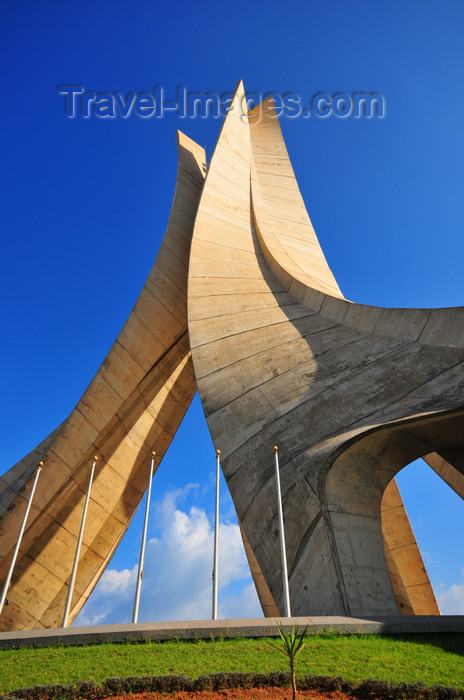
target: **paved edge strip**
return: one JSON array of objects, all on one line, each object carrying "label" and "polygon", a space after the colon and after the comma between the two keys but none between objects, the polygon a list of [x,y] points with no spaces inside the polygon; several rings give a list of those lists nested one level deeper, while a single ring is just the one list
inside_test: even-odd
[{"label": "paved edge strip", "polygon": [[105,625],[24,631],[4,632],[0,633],[0,649],[32,647],[40,647],[52,645],[76,645],[118,642],[143,642],[147,640],[157,641],[244,637],[253,638],[278,636],[277,621],[282,621],[285,630],[289,632],[293,624],[308,628],[308,634],[335,632],[345,634],[403,634],[464,633],[464,615],[448,616],[399,616],[371,617],[358,618],[334,616],[314,617],[268,618],[164,622]]}]

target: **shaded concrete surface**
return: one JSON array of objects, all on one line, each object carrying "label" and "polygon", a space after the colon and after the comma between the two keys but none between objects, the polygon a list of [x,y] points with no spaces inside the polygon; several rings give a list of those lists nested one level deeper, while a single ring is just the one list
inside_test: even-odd
[{"label": "shaded concrete surface", "polygon": [[407,617],[400,615],[391,616],[365,617],[321,616],[309,617],[237,619],[139,623],[135,624],[121,624],[7,632],[0,632],[0,648],[38,647],[52,645],[75,645],[117,642],[142,642],[146,640],[165,641],[174,639],[191,640],[198,639],[246,637],[253,638],[278,636],[277,621],[282,621],[285,630],[289,632],[294,624],[308,628],[308,635],[326,632],[336,632],[344,634],[401,634],[464,633],[464,616],[419,616]]},{"label": "shaded concrete surface", "polygon": [[342,615],[351,617],[405,614],[432,615],[440,612],[400,495],[394,487],[394,476],[411,461],[433,452],[447,461],[446,478],[463,476],[464,394],[464,309],[389,309],[354,303],[344,298],[327,263],[300,194],[271,97],[243,118],[240,109],[247,97],[240,82],[211,159],[196,214],[190,256],[188,291],[188,320],[192,358],[200,397],[215,448],[221,449],[221,465],[239,519],[254,581],[266,609],[284,610],[279,528],[275,490],[273,446],[278,446],[291,610],[296,615]]}]

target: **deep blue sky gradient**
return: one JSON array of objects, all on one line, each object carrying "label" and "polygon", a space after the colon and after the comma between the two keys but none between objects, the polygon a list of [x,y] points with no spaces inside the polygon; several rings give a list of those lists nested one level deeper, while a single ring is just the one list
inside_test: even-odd
[{"label": "deep blue sky gradient", "polygon": [[[222,122],[216,119],[179,119],[173,112],[162,118],[66,119],[64,98],[56,86],[76,83],[93,92],[150,92],[160,84],[172,99],[179,84],[192,91],[225,93],[243,77],[248,92],[298,93],[307,107],[316,93],[381,92],[387,104],[384,119],[282,119],[283,132],[300,188],[329,263],[347,299],[383,306],[457,306],[463,304],[464,139],[463,132],[464,4],[459,0],[437,3],[431,0],[376,0],[213,2],[97,1],[5,0],[0,5],[1,135],[0,297],[2,301],[0,358],[1,470],[7,470],[67,417],[97,370],[130,311],[155,258],[168,218],[176,176],[176,129],[180,129],[212,152]],[[464,526],[463,504],[425,468],[402,472],[400,484],[435,587],[462,583],[463,551],[449,534],[449,527]],[[192,417],[154,479],[160,494],[172,485],[206,481],[214,467],[214,455],[198,399]],[[121,547],[120,566],[132,552],[133,544]],[[437,493],[441,507],[431,508]]]}]

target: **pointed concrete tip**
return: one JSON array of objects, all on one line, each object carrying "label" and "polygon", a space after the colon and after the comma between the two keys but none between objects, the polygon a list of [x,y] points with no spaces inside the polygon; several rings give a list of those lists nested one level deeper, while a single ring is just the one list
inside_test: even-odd
[{"label": "pointed concrete tip", "polygon": [[177,143],[178,147],[184,147],[191,151],[195,151],[197,150],[201,152],[201,154],[205,154],[205,149],[200,145],[180,130],[177,130],[176,134],[177,138]]},{"label": "pointed concrete tip", "polygon": [[250,125],[257,124],[261,122],[262,118],[266,119],[271,118],[275,119],[279,119],[275,105],[275,101],[274,96],[270,95],[261,102],[257,103],[254,107],[250,109],[248,113],[250,121]]},{"label": "pointed concrete tip", "polygon": [[245,92],[244,84],[242,79],[240,79],[236,85],[236,86],[233,93],[233,99],[235,99],[238,93],[241,91]]},{"label": "pointed concrete tip", "polygon": [[176,135],[178,144],[192,143],[196,144],[195,143],[191,138],[181,131],[177,129]]},{"label": "pointed concrete tip", "polygon": [[241,78],[235,88],[225,120],[226,121],[230,118],[236,118],[237,116],[241,118],[248,118],[248,112],[246,102],[246,94],[243,81]]},{"label": "pointed concrete tip", "polygon": [[265,107],[269,109],[270,108],[274,108],[275,102],[273,95],[269,95],[261,104]]}]

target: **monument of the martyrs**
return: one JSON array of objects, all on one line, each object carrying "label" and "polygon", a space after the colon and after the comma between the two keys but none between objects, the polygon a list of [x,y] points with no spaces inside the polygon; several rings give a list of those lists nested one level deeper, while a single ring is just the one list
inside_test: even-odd
[{"label": "monument of the martyrs", "polygon": [[55,627],[61,624],[93,456],[98,456],[69,619],[75,618],[107,566],[147,488],[147,464],[154,449],[158,466],[198,388],[215,447],[221,449],[222,467],[235,505],[250,566],[265,616],[284,614],[273,452],[274,444],[279,450],[290,595],[293,615],[325,615],[440,614],[394,478],[397,471],[420,456],[460,495],[464,497],[464,308],[430,309],[390,309],[356,304],[345,299],[325,259],[299,191],[271,99],[245,114],[245,90],[240,82],[208,168],[203,149],[180,132],[178,138],[179,163],[173,204],[165,236],[153,267],[132,312],[97,373],[68,419],[0,479],[0,584],[5,579],[39,462],[44,461],[0,622],[0,630]]}]

